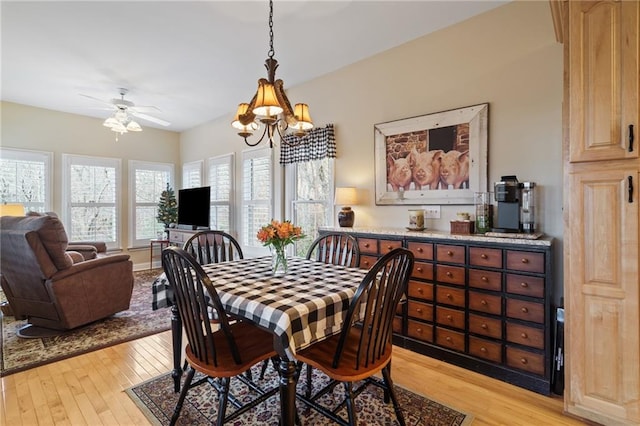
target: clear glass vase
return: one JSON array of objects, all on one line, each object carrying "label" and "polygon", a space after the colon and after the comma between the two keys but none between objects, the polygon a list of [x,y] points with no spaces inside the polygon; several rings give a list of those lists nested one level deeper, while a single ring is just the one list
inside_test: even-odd
[{"label": "clear glass vase", "polygon": [[273,275],[285,275],[288,271],[288,265],[285,248],[283,247],[280,248],[272,247],[271,252],[272,257],[271,266],[272,271]]}]

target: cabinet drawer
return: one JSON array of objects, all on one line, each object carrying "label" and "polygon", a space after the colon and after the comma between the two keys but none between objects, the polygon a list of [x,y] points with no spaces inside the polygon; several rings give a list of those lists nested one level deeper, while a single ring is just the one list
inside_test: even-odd
[{"label": "cabinet drawer", "polygon": [[470,287],[480,288],[488,290],[497,291],[501,291],[501,283],[502,275],[500,272],[492,271],[487,271],[475,269],[470,269],[468,283]]},{"label": "cabinet drawer", "polygon": [[542,375],[545,373],[545,367],[544,356],[541,354],[531,352],[511,347],[507,347],[506,353],[507,361],[507,365],[511,367],[527,371],[535,374]]},{"label": "cabinet drawer", "polygon": [[506,257],[506,264],[507,269],[521,271],[543,273],[544,271],[544,253],[538,253],[518,251],[514,251],[508,250]]},{"label": "cabinet drawer", "polygon": [[437,281],[451,284],[464,285],[465,283],[465,271],[464,267],[460,267],[444,265],[436,264],[436,276]]},{"label": "cabinet drawer", "polygon": [[485,317],[480,315],[474,314],[469,314],[469,331],[473,333],[482,335],[498,339],[502,339],[502,322],[500,319]]},{"label": "cabinet drawer", "polygon": [[458,351],[463,352],[465,348],[465,341],[463,333],[450,330],[439,327],[436,327],[436,343],[441,346],[446,347]]},{"label": "cabinet drawer", "polygon": [[534,277],[512,274],[507,274],[506,279],[506,288],[509,293],[517,294],[540,298],[544,297],[544,279],[540,277]]},{"label": "cabinet drawer", "polygon": [[430,304],[420,302],[412,301],[408,301],[408,316],[414,318],[420,319],[422,320],[433,321],[433,306]]},{"label": "cabinet drawer", "polygon": [[465,329],[465,315],[464,311],[441,307],[439,305],[436,309],[436,321],[439,325],[443,325],[463,330]]},{"label": "cabinet drawer", "polygon": [[415,262],[412,273],[412,277],[424,279],[429,280],[433,280],[433,265],[429,263],[421,262]]},{"label": "cabinet drawer", "polygon": [[183,238],[183,234],[181,233],[173,232],[169,231],[170,237],[170,242],[173,244],[179,245],[181,248],[185,240]]},{"label": "cabinet drawer", "polygon": [[433,260],[433,244],[429,243],[412,242],[408,242],[407,247],[414,255],[416,259],[425,260]]},{"label": "cabinet drawer", "polygon": [[358,244],[359,250],[361,254],[371,254],[375,255],[378,254],[378,239],[362,238],[358,237]]},{"label": "cabinet drawer", "polygon": [[360,263],[359,267],[362,269],[370,269],[375,263],[378,259],[376,256],[369,256],[365,255],[360,257]]},{"label": "cabinet drawer", "polygon": [[498,249],[494,249],[478,247],[469,247],[469,261],[470,265],[477,266],[500,268],[502,267],[502,250]]},{"label": "cabinet drawer", "polygon": [[424,283],[419,281],[410,280],[408,284],[408,296],[414,298],[432,301],[433,299],[433,284],[428,283]]},{"label": "cabinet drawer", "polygon": [[469,354],[498,363],[502,363],[502,345],[499,343],[486,340],[474,337],[469,337]]},{"label": "cabinet drawer", "polygon": [[506,305],[506,312],[508,317],[544,324],[544,305],[540,303],[531,302],[508,298]]},{"label": "cabinet drawer", "polygon": [[507,323],[506,330],[507,340],[510,342],[532,347],[539,349],[544,349],[544,330],[537,328],[524,326],[519,324]]},{"label": "cabinet drawer", "polygon": [[436,287],[436,300],[438,303],[451,305],[455,306],[464,307],[465,305],[465,293],[464,289],[460,289],[449,287],[441,286]]},{"label": "cabinet drawer", "polygon": [[437,244],[436,248],[436,252],[437,260],[441,262],[458,263],[462,264],[465,263],[465,247],[460,246]]},{"label": "cabinet drawer", "polygon": [[407,331],[407,335],[414,338],[428,342],[433,343],[433,325],[426,324],[411,320],[408,320]]},{"label": "cabinet drawer", "polygon": [[497,315],[501,315],[502,311],[501,305],[502,297],[498,295],[493,295],[469,291],[469,309],[486,313]]},{"label": "cabinet drawer", "polygon": [[402,240],[379,240],[379,253],[382,255],[389,253],[391,251],[396,248],[401,248],[403,245]]},{"label": "cabinet drawer", "polygon": [[396,316],[395,316],[393,320],[393,332],[397,334],[402,334],[402,317]]}]

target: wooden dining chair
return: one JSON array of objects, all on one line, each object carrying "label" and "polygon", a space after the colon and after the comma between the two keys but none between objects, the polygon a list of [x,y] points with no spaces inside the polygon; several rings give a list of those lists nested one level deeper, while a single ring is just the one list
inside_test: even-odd
[{"label": "wooden dining chair", "polygon": [[[162,265],[168,280],[174,291],[174,297],[188,342],[185,348],[185,356],[189,367],[187,375],[171,419],[171,425],[175,424],[179,417],[185,399],[189,390],[208,381],[215,386],[219,395],[217,426],[232,420],[278,392],[278,387],[264,391],[243,375],[256,363],[270,359],[277,355],[273,349],[273,335],[247,322],[238,321],[230,323],[214,286],[196,259],[184,250],[176,247],[169,247],[162,252]],[[259,396],[244,405],[229,394],[230,378],[238,378]],[[208,319],[212,308],[219,320],[217,329]],[[226,416],[226,408],[229,400],[238,408],[233,414]],[[203,374],[204,378],[193,382],[196,371]]]},{"label": "wooden dining chair", "polygon": [[351,267],[359,267],[360,257],[359,247],[356,238],[349,234],[345,233],[329,233],[316,238],[312,243],[307,252],[306,258],[311,259],[329,264]]},{"label": "wooden dining chair", "polygon": [[243,253],[239,243],[233,236],[223,231],[217,230],[203,230],[192,235],[183,245],[183,249],[195,257],[200,265],[223,262],[233,260],[243,259]]},{"label": "wooden dining chair", "polygon": [[[395,393],[390,373],[392,350],[392,326],[396,308],[407,287],[414,261],[414,256],[410,251],[398,247],[380,258],[368,272],[360,284],[350,305],[342,328],[341,333],[319,342],[297,353],[297,359],[322,371],[332,379],[328,386],[311,397],[298,394],[299,399],[341,425],[356,425],[353,399],[371,383],[385,389],[385,403],[390,396],[399,424],[404,425],[404,418]],[[318,403],[317,399],[335,386],[339,382],[343,382],[346,396],[345,401],[332,411]],[[348,414],[348,422],[336,414],[345,402]],[[354,390],[353,382],[364,380],[364,383]],[[382,371],[382,381],[372,377]]]}]

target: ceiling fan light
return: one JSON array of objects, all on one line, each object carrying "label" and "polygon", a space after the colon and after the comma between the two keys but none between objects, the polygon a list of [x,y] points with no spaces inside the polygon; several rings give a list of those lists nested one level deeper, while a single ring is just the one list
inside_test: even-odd
[{"label": "ceiling fan light", "polygon": [[132,120],[127,124],[126,129],[128,131],[134,132],[138,132],[142,131],[142,129],[140,125],[136,122]]},{"label": "ceiling fan light", "polygon": [[294,115],[297,121],[297,123],[291,127],[295,129],[304,131],[312,129],[314,126],[311,118],[309,112],[309,108],[307,104],[299,103],[295,104],[294,111]]},{"label": "ceiling fan light", "polygon": [[117,125],[112,126],[111,129],[112,131],[120,133],[127,133],[127,128],[121,123],[117,123]]},{"label": "ceiling fan light", "polygon": [[111,128],[121,123],[117,120],[113,117],[109,117],[103,122],[103,126],[110,128]]},{"label": "ceiling fan light", "polygon": [[283,112],[283,109],[280,105],[277,99],[274,85],[262,79],[259,83],[258,90],[256,96],[256,101],[255,106],[252,112],[256,115],[267,117],[273,117]]}]

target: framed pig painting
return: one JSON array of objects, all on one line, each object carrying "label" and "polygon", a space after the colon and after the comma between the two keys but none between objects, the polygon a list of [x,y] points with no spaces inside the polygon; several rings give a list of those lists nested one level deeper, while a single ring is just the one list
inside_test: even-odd
[{"label": "framed pig painting", "polygon": [[473,204],[475,192],[487,192],[487,139],[488,103],[378,124],[374,125],[375,144],[376,205],[462,204]]}]

